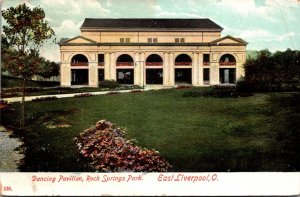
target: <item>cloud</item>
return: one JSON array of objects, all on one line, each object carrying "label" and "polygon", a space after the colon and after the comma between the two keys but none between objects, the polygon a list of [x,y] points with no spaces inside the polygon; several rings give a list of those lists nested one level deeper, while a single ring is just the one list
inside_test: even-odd
[{"label": "cloud", "polygon": [[83,21],[78,22],[80,23],[75,23],[73,20],[67,19],[63,21],[62,22],[59,27],[53,27],[54,30],[56,34],[57,35],[61,37],[71,37],[76,35],[79,34],[79,29],[83,22]]}]

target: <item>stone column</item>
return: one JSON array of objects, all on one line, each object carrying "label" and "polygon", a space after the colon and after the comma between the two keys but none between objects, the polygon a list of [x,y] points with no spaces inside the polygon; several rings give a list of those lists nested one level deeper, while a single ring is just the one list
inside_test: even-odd
[{"label": "stone column", "polygon": [[104,61],[104,78],[105,80],[109,80],[111,79],[110,76],[110,56],[108,52],[105,52]]},{"label": "stone column", "polygon": [[115,80],[117,80],[116,75],[116,66],[115,53],[113,52],[111,53],[110,54],[110,79]]},{"label": "stone column", "polygon": [[244,62],[240,62],[236,63],[236,81],[238,81],[241,77],[245,76],[244,66],[243,68],[243,66]]},{"label": "stone column", "polygon": [[175,65],[174,56],[174,52],[170,52],[169,57],[169,77],[170,75],[169,80],[169,85],[171,86],[175,86],[175,67],[174,63]]},{"label": "stone column", "polygon": [[202,86],[203,84],[203,55],[204,54],[200,53],[198,55],[199,65],[198,63],[199,71],[199,85]]},{"label": "stone column", "polygon": [[215,85],[220,83],[219,80],[219,63],[217,62],[212,62],[210,65],[210,83],[211,85]]},{"label": "stone column", "polygon": [[193,55],[192,73],[192,85],[194,86],[198,86],[199,84],[199,65],[198,60],[199,62],[198,58],[199,60],[199,53],[194,52]]},{"label": "stone column", "polygon": [[89,80],[89,86],[92,87],[98,87],[98,70],[97,65],[98,65],[96,61],[91,61],[93,62],[89,62],[89,70],[88,68],[89,72],[88,70]]},{"label": "stone column", "polygon": [[169,56],[168,52],[164,52],[164,56],[163,67],[163,85],[166,86],[170,86],[169,79]]},{"label": "stone column", "polygon": [[141,52],[140,57],[141,64],[140,65],[140,72],[141,70],[140,74],[141,78],[140,79],[142,80],[140,81],[142,86],[145,86],[146,84],[146,78],[145,63],[145,52]]},{"label": "stone column", "polygon": [[139,85],[139,86],[143,85],[141,83],[141,69],[142,63],[140,61],[140,53],[136,52],[135,55],[134,70],[134,85]]},{"label": "stone column", "polygon": [[66,87],[72,86],[71,85],[71,68],[70,63],[61,63],[60,69],[61,81],[61,86]]}]

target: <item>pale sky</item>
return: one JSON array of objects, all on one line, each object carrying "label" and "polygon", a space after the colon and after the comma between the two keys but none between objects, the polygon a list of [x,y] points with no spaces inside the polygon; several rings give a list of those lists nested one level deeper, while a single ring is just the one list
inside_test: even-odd
[{"label": "pale sky", "polygon": [[[248,42],[247,50],[254,50],[269,49],[270,51],[285,50],[288,48],[300,50],[300,0],[4,0],[2,10],[20,3],[25,2],[31,7],[35,6],[39,6],[45,10],[46,14],[46,18],[55,32],[57,40],[63,37],[71,38],[80,34],[79,28],[85,18],[209,18],[225,29],[222,32],[222,36],[229,35],[242,38]],[[60,62],[59,55],[59,46],[54,44],[47,44],[41,50],[41,54],[52,61]]]}]

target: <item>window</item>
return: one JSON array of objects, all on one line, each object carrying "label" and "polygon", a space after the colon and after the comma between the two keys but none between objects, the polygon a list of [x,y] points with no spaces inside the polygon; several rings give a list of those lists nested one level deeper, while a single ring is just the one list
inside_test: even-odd
[{"label": "window", "polygon": [[210,54],[203,54],[203,62],[210,62],[209,58],[210,60]]},{"label": "window", "polygon": [[185,38],[175,38],[175,42],[177,43],[181,42],[181,43],[185,42]]},{"label": "window", "polygon": [[130,42],[130,38],[120,38],[120,42],[122,43],[126,43],[124,42],[129,43]]},{"label": "window", "polygon": [[156,38],[148,38],[148,43],[152,43],[151,42],[155,43],[159,40]]},{"label": "window", "polygon": [[210,76],[210,69],[208,68],[204,68],[203,71],[203,79],[204,83],[208,84],[210,79],[209,74]]},{"label": "window", "polygon": [[104,66],[104,54],[98,54],[98,66]]}]

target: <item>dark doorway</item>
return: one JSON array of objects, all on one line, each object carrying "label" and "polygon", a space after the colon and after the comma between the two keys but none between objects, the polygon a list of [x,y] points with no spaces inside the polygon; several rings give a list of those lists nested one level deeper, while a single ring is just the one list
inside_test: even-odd
[{"label": "dark doorway", "polygon": [[204,84],[209,84],[210,78],[210,69],[208,68],[204,68],[203,71],[203,80]]},{"label": "dark doorway", "polygon": [[163,69],[146,69],[146,84],[163,84]]},{"label": "dark doorway", "polygon": [[133,84],[134,82],[134,69],[117,69],[117,82],[120,84]]},{"label": "dark doorway", "polygon": [[71,72],[71,85],[88,85],[88,69],[72,69]]},{"label": "dark doorway", "polygon": [[191,84],[191,75],[192,69],[188,68],[175,68],[175,83],[178,84]]},{"label": "dark doorway", "polygon": [[220,68],[220,83],[223,84],[234,84],[236,81],[236,69],[234,68]]},{"label": "dark doorway", "polygon": [[98,69],[98,80],[99,82],[104,80],[104,69]]}]

